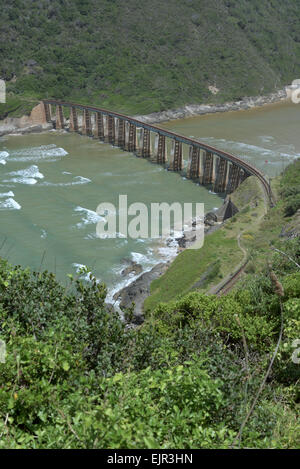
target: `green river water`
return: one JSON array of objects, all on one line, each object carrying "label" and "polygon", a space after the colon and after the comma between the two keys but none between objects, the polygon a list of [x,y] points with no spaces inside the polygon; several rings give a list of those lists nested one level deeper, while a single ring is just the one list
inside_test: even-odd
[{"label": "green river water", "polygon": [[[66,279],[66,273],[75,273],[81,264],[91,268],[96,277],[107,284],[112,293],[130,280],[121,275],[126,259],[136,260],[146,271],[159,261],[170,259],[176,251],[176,245],[164,246],[152,240],[112,239],[99,239],[96,235],[96,224],[99,219],[95,211],[100,202],[110,202],[118,206],[118,194],[128,194],[128,203],[143,202],[149,206],[153,202],[204,202],[206,212],[220,206],[223,199],[198,185],[147,161],[98,141],[74,134],[53,131],[48,133],[22,136],[9,136],[0,138],[0,254],[12,263],[39,269],[42,261],[42,268],[55,271],[61,280]],[[277,175],[286,165],[300,155],[300,137],[299,128],[300,106],[289,103],[282,103],[254,110],[211,115],[166,123],[165,127],[186,135],[200,138],[207,143],[231,152],[246,159],[271,177]]]}]

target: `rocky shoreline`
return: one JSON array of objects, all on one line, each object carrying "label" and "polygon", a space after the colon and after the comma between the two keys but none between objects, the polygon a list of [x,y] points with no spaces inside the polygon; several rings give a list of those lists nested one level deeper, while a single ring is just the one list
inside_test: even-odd
[{"label": "rocky shoreline", "polygon": [[[144,320],[143,303],[150,294],[150,288],[152,281],[158,278],[165,273],[171,264],[175,259],[179,253],[193,245],[196,239],[196,232],[188,229],[181,234],[182,235],[175,239],[178,246],[176,255],[171,259],[166,262],[161,262],[157,264],[149,271],[144,272],[137,278],[114,294],[113,299],[118,306],[116,309],[112,304],[113,308],[120,312],[132,309],[132,316],[129,321],[130,324],[135,326],[141,324]],[[223,222],[215,223],[207,219],[204,230],[206,236],[219,229],[223,224]],[[137,272],[137,266],[135,262],[132,262],[132,269],[127,267],[127,272]],[[190,225],[195,227],[195,221],[193,220]],[[138,264],[139,270],[142,267]],[[166,240],[166,245],[168,245],[168,240]]]},{"label": "rocky shoreline", "polygon": [[172,120],[182,119],[204,115],[208,114],[221,113],[232,111],[248,110],[256,107],[260,107],[265,105],[277,103],[288,99],[288,86],[283,89],[265,96],[249,97],[244,97],[242,100],[234,102],[229,102],[222,104],[192,104],[176,109],[153,113],[146,115],[141,115],[135,116],[135,118],[144,122],[144,123],[151,124],[166,122]]}]

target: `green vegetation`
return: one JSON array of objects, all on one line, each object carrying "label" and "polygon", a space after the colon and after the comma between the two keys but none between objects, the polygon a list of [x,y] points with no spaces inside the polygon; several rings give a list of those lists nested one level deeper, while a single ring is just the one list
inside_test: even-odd
[{"label": "green vegetation", "polygon": [[[52,97],[96,104],[130,113],[158,111],[192,103],[229,101],[246,96],[266,94],[287,84],[297,77],[300,64],[299,25],[300,6],[298,0],[288,0],[283,3],[278,0],[217,0],[213,2],[194,0],[149,1],[121,0],[14,0],[5,3],[0,20],[0,77],[6,80],[10,99],[35,100],[46,97]],[[0,118],[5,116],[12,108],[0,104]],[[216,96],[209,91],[209,86],[214,86],[220,90]],[[24,111],[20,106],[19,115]]]},{"label": "green vegetation", "polygon": [[[243,232],[242,242],[243,246],[247,239],[252,240],[255,231],[259,230],[259,221],[265,211],[265,203],[261,186],[256,177],[249,177],[231,198],[238,208],[242,208],[236,216],[228,220],[223,228],[205,237],[205,244],[203,248],[198,250],[186,250],[176,257],[166,273],[151,283],[151,295],[145,300],[144,307],[146,311],[151,311],[158,303],[170,301],[179,295],[185,294],[191,290],[206,292],[208,288],[220,282],[233,271],[233,267],[242,262],[244,255],[238,244],[238,235]],[[251,235],[245,231],[248,227],[251,222]],[[256,217],[251,217],[254,213]]]},{"label": "green vegetation", "polygon": [[[300,272],[298,266],[300,255],[300,238],[278,238],[279,230],[285,222],[283,200],[253,227],[253,234],[244,235],[244,243],[250,251],[255,273],[252,268],[236,289],[224,297],[208,296],[200,290],[187,292],[194,281],[191,277],[169,302],[153,304],[149,310],[144,324],[134,329],[127,327],[105,304],[106,289],[90,275],[90,282],[84,282],[71,276],[69,286],[63,288],[51,273],[30,271],[0,260],[0,336],[7,344],[6,363],[0,363],[0,448],[227,448],[240,446],[236,436],[258,392],[277,342],[283,318],[283,335],[268,379],[241,436],[240,447],[271,448],[299,448],[299,390],[300,366],[291,359],[297,353],[293,344],[300,334]],[[253,191],[249,207],[238,214],[230,232],[236,233],[252,212],[251,204],[256,200],[255,211],[263,210],[261,196]],[[275,184],[283,191],[296,176],[296,184],[300,177],[299,162],[295,162]],[[208,278],[209,282],[224,269],[223,263],[213,262],[208,254],[206,260],[210,266]],[[218,240],[231,252],[233,241],[220,231]],[[190,271],[196,267],[189,258]],[[241,187],[235,197],[242,198]],[[249,179],[247,191],[254,183]],[[281,252],[271,250],[278,245]]]}]

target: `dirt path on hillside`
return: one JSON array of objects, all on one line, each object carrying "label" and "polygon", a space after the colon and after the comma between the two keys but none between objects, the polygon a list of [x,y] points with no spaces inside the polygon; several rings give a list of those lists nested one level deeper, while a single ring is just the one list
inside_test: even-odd
[{"label": "dirt path on hillside", "polygon": [[[239,248],[243,253],[243,258],[234,271],[227,275],[225,279],[217,285],[211,287],[207,294],[212,295],[219,295],[217,296],[226,295],[233,288],[240,278],[244,272],[249,260],[247,251],[241,244],[241,237],[246,230],[244,230],[238,234],[237,239],[237,243]],[[263,193],[263,197],[265,210],[263,214],[258,218],[257,222],[259,223],[267,213],[269,205],[268,204],[268,199],[264,189],[262,188]]]}]

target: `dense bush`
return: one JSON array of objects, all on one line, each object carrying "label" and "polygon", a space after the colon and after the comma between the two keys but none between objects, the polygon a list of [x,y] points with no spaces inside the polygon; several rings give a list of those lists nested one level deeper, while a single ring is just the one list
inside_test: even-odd
[{"label": "dense bush", "polygon": [[[253,279],[252,286],[223,298],[205,296],[195,292],[167,305],[159,305],[142,326],[136,329],[128,329],[113,312],[108,312],[105,303],[105,288],[91,277],[90,282],[84,283],[71,277],[69,287],[63,288],[51,273],[35,273],[19,267],[13,267],[2,260],[0,264],[0,335],[7,343],[7,361],[1,365],[0,390],[0,448],[101,448],[105,447],[148,448],[203,448],[230,447],[246,413],[250,401],[257,391],[268,361],[268,355],[276,342],[279,324],[277,316],[278,300],[267,281],[263,283],[260,278]],[[292,350],[291,343],[299,332],[299,310],[298,273],[290,273],[284,279],[284,312],[286,319],[284,339],[274,367],[273,377],[264,391],[262,400],[243,434],[243,445],[260,447],[296,447],[297,435],[294,407],[300,399],[296,391],[300,368],[290,360]],[[248,369],[245,365],[244,333],[248,344]],[[259,306],[262,296],[269,307],[260,311]],[[275,392],[279,401],[273,402]]]}]

